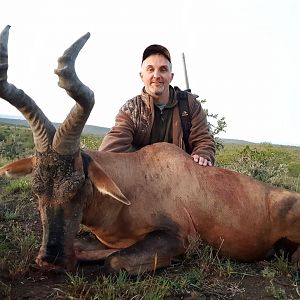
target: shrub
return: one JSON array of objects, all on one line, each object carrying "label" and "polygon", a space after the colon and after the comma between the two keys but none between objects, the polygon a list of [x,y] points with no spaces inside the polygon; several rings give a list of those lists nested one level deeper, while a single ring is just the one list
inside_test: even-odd
[{"label": "shrub", "polygon": [[282,178],[288,174],[288,168],[286,163],[283,162],[287,160],[288,154],[285,152],[275,149],[271,146],[266,147],[265,149],[259,150],[255,148],[252,149],[248,146],[246,146],[236,155],[235,160],[228,164],[224,166],[224,167],[255,178],[261,181],[275,185],[281,185],[280,182]]},{"label": "shrub", "polygon": [[4,125],[0,125],[1,138],[0,139],[0,156],[1,160],[10,160],[25,157],[31,155],[33,152],[34,145],[33,140],[32,133],[30,129],[25,127],[21,127]]},{"label": "shrub", "polygon": [[27,177],[21,177],[10,181],[10,183],[6,186],[5,190],[9,193],[26,192],[30,192],[31,190],[31,179]]},{"label": "shrub", "polygon": [[103,139],[103,137],[102,136],[92,135],[85,135],[81,136],[81,146],[83,149],[86,148],[90,150],[98,150],[101,143]]}]

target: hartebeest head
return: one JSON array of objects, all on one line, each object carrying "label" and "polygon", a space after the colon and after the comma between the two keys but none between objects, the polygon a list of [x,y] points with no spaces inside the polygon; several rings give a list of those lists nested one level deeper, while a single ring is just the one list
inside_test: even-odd
[{"label": "hartebeest head", "polygon": [[[39,200],[39,207],[43,228],[43,239],[37,260],[38,264],[45,267],[63,266],[71,270],[75,263],[73,241],[81,220],[83,208],[92,191],[92,183],[90,179],[87,180],[87,167],[84,161],[84,156],[80,150],[80,135],[94,105],[94,93],[78,79],[75,70],[75,61],[78,54],[90,36],[89,32],[76,41],[58,60],[58,67],[55,71],[59,78],[58,84],[77,102],[63,123],[57,130],[33,100],[21,90],[7,82],[8,58],[7,46],[10,26],[7,26],[2,32],[0,38],[0,96],[18,109],[28,121],[32,130],[36,151],[35,155],[29,160],[33,170],[33,191]],[[118,189],[115,198],[126,203],[127,200]]]}]

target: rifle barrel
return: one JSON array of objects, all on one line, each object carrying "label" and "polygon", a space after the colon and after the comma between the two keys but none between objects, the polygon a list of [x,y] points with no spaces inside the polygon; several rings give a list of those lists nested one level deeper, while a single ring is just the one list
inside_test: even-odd
[{"label": "rifle barrel", "polygon": [[189,84],[187,70],[185,58],[185,54],[183,52],[182,54],[184,69],[185,79],[186,87],[187,91],[189,88]]}]

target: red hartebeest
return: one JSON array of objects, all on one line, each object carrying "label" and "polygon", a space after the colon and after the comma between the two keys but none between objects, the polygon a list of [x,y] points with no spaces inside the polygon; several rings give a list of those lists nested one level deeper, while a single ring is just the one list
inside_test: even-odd
[{"label": "red hartebeest", "polygon": [[[137,152],[119,154],[85,150],[80,150],[80,135],[94,103],[93,92],[78,79],[74,66],[77,55],[89,37],[89,33],[83,36],[69,48],[59,60],[58,67],[55,72],[59,78],[59,85],[77,102],[64,122],[57,130],[32,99],[7,81],[8,56],[7,49],[9,26],[2,31],[0,43],[0,97],[6,100],[18,109],[28,121],[33,133],[36,151],[34,156],[5,166],[0,169],[0,174],[17,175],[33,174],[33,191],[37,197],[43,229],[42,243],[36,262],[45,269],[61,267],[71,270],[78,259],[105,259],[105,267],[109,272],[124,269],[133,274],[169,265],[174,257],[184,253],[192,236],[199,236],[210,245],[220,248],[220,254],[243,261],[251,261],[265,258],[273,247],[279,245],[281,241],[289,242],[296,250],[300,242],[300,194],[286,190],[269,186],[251,178],[228,170],[213,167],[205,168],[198,165],[189,156],[172,144],[160,143],[145,147]],[[85,224],[98,239],[102,248],[77,250],[74,246],[74,239],[81,222]],[[299,254],[297,249],[293,255],[293,259],[298,260]]]}]

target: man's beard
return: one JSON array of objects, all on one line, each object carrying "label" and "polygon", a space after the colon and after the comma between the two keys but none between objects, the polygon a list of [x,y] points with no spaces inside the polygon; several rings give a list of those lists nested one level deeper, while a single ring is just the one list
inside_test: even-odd
[{"label": "man's beard", "polygon": [[162,95],[164,91],[164,87],[162,86],[158,87],[160,88],[155,88],[154,86],[153,93],[153,94],[157,96],[161,96]]},{"label": "man's beard", "polygon": [[161,96],[163,93],[163,91],[155,91],[154,95],[155,94],[157,96]]},{"label": "man's beard", "polygon": [[154,97],[158,97],[162,96],[164,92],[164,88],[159,88],[159,89],[152,86],[148,86],[150,87],[146,88],[146,92],[150,95]]}]

